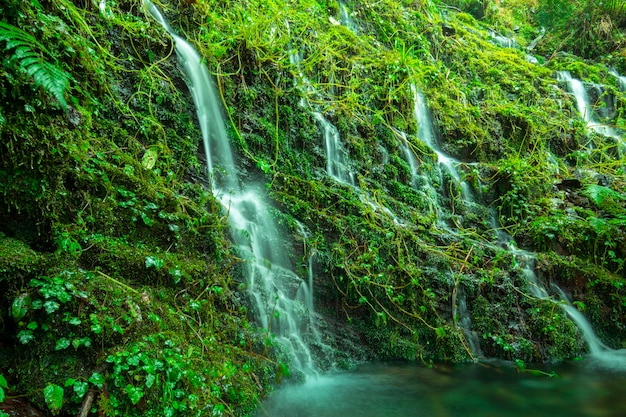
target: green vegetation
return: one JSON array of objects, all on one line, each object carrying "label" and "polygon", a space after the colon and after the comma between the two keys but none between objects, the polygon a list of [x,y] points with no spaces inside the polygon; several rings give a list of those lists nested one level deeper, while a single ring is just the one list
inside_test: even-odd
[{"label": "green vegetation", "polygon": [[[485,355],[512,360],[522,371],[533,362],[558,361],[585,353],[580,333],[555,301],[535,297],[519,262],[498,240],[498,227],[515,238],[519,246],[537,252],[535,271],[543,281],[561,286],[588,317],[605,343],[618,349],[626,344],[625,260],[626,256],[626,162],[620,141],[592,132],[578,114],[574,101],[554,77],[555,71],[567,71],[586,82],[604,124],[626,129],[626,95],[607,67],[626,73],[624,1],[345,1],[358,33],[339,23],[339,2],[254,0],[235,1],[200,0],[159,4],[175,30],[194,43],[204,57],[222,96],[229,133],[245,179],[261,178],[276,207],[272,213],[290,241],[290,258],[302,277],[314,252],[316,307],[333,329],[340,325],[346,335],[324,334],[336,357],[318,357],[347,366],[356,358],[462,362],[474,359],[459,312],[463,302]],[[172,42],[138,1],[107,1],[104,7],[67,0],[5,0],[0,7],[0,49],[4,51],[0,71],[0,399],[21,396],[56,415],[75,415],[83,409],[93,415],[246,415],[274,382],[291,374],[266,329],[259,329],[250,310],[243,278],[246,265],[231,246],[225,212],[211,193],[191,97],[176,63]],[[421,139],[414,113],[412,85],[425,93],[443,151],[460,160],[461,177],[470,184],[476,201],[467,203],[453,177],[438,174],[437,156]],[[337,127],[348,152],[360,192],[326,176],[324,141],[311,110],[319,111]],[[503,48],[490,39],[487,29],[515,39],[520,48]],[[401,146],[405,140],[418,162],[422,177],[414,178]],[[304,246],[296,220],[308,231]],[[528,63],[526,51],[543,64]]]}]

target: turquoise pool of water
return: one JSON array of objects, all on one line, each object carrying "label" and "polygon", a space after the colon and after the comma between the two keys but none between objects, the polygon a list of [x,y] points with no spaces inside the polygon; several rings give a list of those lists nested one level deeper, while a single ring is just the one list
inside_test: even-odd
[{"label": "turquoise pool of water", "polygon": [[578,416],[601,417],[626,417],[626,356],[621,355],[613,361],[600,362],[589,359],[540,368],[526,367],[547,372],[555,372],[557,376],[534,375],[530,372],[520,372],[511,364],[493,361],[457,366],[441,365],[430,367],[413,364],[389,364],[379,363],[365,364],[350,372],[333,373],[309,379],[302,384],[285,384],[270,395],[258,410],[257,417],[470,417],[518,417],[573,417]]}]

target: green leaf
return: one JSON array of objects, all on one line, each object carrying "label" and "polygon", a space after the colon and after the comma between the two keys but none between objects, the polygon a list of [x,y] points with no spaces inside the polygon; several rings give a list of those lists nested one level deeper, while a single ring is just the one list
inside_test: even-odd
[{"label": "green leaf", "polygon": [[72,346],[76,349],[81,346],[84,346],[88,348],[91,346],[91,339],[88,337],[84,337],[82,338],[77,338],[72,340]]},{"label": "green leaf", "polygon": [[5,397],[5,392],[3,388],[1,386],[0,388],[0,403],[2,403],[4,401]]},{"label": "green leaf", "polygon": [[16,297],[13,303],[12,308],[12,314],[15,320],[19,320],[23,318],[28,312],[31,304],[31,298],[27,293],[23,293]]},{"label": "green leaf", "polygon": [[58,385],[54,384],[48,384],[43,391],[45,401],[48,407],[53,415],[57,415],[60,411],[63,404],[63,400],[64,392],[63,388]]},{"label": "green leaf", "polygon": [[439,327],[435,329],[435,330],[437,337],[445,337],[447,333],[443,327]]},{"label": "green leaf", "polygon": [[21,330],[17,335],[18,339],[22,344],[26,344],[30,341],[34,339],[33,331],[29,330]]},{"label": "green leaf", "polygon": [[62,350],[68,348],[70,345],[70,340],[67,338],[62,338],[56,341],[55,350]]},{"label": "green leaf", "polygon": [[99,389],[102,389],[104,385],[105,381],[105,379],[103,375],[99,373],[95,372],[94,372],[88,381],[94,385]]},{"label": "green leaf", "polygon": [[87,393],[88,389],[88,383],[83,381],[76,381],[73,385],[73,387],[74,391],[79,398],[82,398]]},{"label": "green leaf", "polygon": [[156,380],[156,378],[154,374],[148,374],[146,377],[145,386],[150,389]]},{"label": "green leaf", "polygon": [[134,387],[133,385],[129,384],[126,387],[126,391],[130,399],[132,404],[135,405],[140,401],[144,394],[141,388],[139,387]]},{"label": "green leaf", "polygon": [[159,152],[159,148],[156,146],[152,146],[146,150],[142,158],[141,164],[147,169],[152,169],[155,165],[158,158]]},{"label": "green leaf", "polygon": [[0,388],[3,388],[8,389],[8,384],[4,376],[0,374]]},{"label": "green leaf", "polygon": [[44,308],[48,314],[50,314],[56,311],[61,306],[57,302],[49,300],[44,303]]},{"label": "green leaf", "polygon": [[145,260],[145,264],[146,268],[150,268],[152,267],[158,270],[162,268],[164,264],[164,260],[153,256],[147,256]]},{"label": "green leaf", "polygon": [[12,25],[0,21],[0,41],[6,41],[5,50],[15,49],[9,61],[19,61],[19,68],[33,79],[35,86],[41,87],[49,94],[55,97],[59,102],[65,111],[67,108],[67,102],[65,99],[65,92],[69,84],[69,80],[72,79],[71,75],[60,68],[44,59],[41,55],[50,55],[49,51],[30,34]]},{"label": "green leaf", "polygon": [[602,208],[603,203],[606,199],[617,201],[626,199],[626,197],[608,187],[593,184],[586,187],[584,193],[591,201],[599,207]]},{"label": "green leaf", "polygon": [[181,270],[177,268],[173,268],[168,270],[168,273],[172,276],[175,283],[178,284],[183,276],[183,274]]}]

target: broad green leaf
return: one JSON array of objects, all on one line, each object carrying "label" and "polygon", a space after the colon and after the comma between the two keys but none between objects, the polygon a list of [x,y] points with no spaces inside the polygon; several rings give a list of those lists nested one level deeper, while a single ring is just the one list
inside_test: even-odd
[{"label": "broad green leaf", "polygon": [[145,264],[146,268],[150,268],[152,267],[158,270],[162,268],[164,264],[164,260],[153,256],[147,256],[145,260]]},{"label": "broad green leaf", "polygon": [[68,348],[70,345],[70,340],[67,338],[62,338],[56,341],[55,350],[62,350]]},{"label": "broad green leaf", "polygon": [[8,384],[4,376],[0,374],[0,388],[8,388]]},{"label": "broad green leaf", "polygon": [[126,391],[130,399],[132,404],[135,405],[140,401],[144,394],[143,393],[142,389],[139,387],[134,387],[133,385],[129,384],[126,387]]},{"label": "broad green leaf", "polygon": [[145,386],[150,389],[156,380],[156,378],[154,374],[148,374],[146,377]]},{"label": "broad green leaf", "polygon": [[96,372],[95,371],[89,379],[89,381],[99,389],[102,389],[105,382],[105,379],[103,375],[99,373]]},{"label": "broad green leaf", "polygon": [[73,387],[74,391],[79,398],[82,398],[87,393],[88,389],[88,383],[83,381],[76,381],[73,385]]},{"label": "broad green leaf", "polygon": [[12,308],[12,314],[15,320],[20,320],[28,313],[31,302],[31,298],[27,293],[23,293],[16,297],[13,303]]},{"label": "broad green leaf", "polygon": [[603,203],[606,199],[617,201],[626,199],[626,197],[617,192],[610,188],[604,186],[598,185],[593,184],[586,187],[584,193],[589,199],[599,207],[602,208]]},{"label": "broad green leaf", "polygon": [[437,337],[445,337],[447,333],[443,327],[439,327],[435,329],[435,330]]},{"label": "broad green leaf", "polygon": [[23,330],[19,332],[17,336],[19,340],[22,344],[26,344],[30,341],[34,339],[33,331],[29,330]]},{"label": "broad green leaf", "polygon": [[48,384],[43,391],[45,401],[48,407],[53,415],[57,415],[60,411],[63,404],[63,400],[64,392],[63,388],[58,385],[54,384]]},{"label": "broad green leaf", "polygon": [[55,302],[56,301],[49,300],[44,303],[44,308],[48,314],[50,314],[56,311],[60,307],[59,303]]},{"label": "broad green leaf", "polygon": [[142,158],[141,164],[147,169],[152,169],[155,165],[158,158],[159,151],[157,146],[153,146],[149,148],[148,148],[144,154]]}]

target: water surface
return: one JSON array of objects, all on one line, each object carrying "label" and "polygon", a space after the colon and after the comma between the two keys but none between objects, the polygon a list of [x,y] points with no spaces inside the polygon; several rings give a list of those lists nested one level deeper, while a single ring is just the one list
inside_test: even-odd
[{"label": "water surface", "polygon": [[532,375],[528,372],[520,372],[510,365],[495,362],[458,366],[439,366],[431,368],[409,364],[366,364],[355,371],[321,376],[301,384],[283,386],[268,397],[256,417],[427,417],[478,416],[573,417],[578,416],[601,417],[626,416],[626,372],[611,366],[607,367],[592,360],[585,360],[542,369],[547,372],[556,372],[559,376],[553,377]]}]

